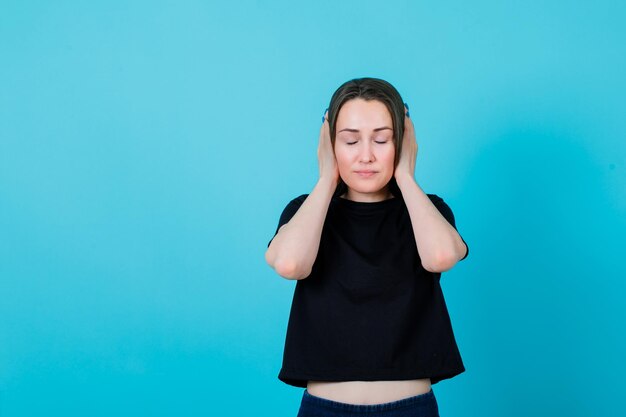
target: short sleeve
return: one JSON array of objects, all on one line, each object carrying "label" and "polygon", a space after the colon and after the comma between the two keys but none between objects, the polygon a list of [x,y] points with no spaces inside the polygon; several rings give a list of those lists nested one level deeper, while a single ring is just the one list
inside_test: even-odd
[{"label": "short sleeve", "polygon": [[468,257],[469,252],[469,248],[467,244],[463,238],[458,231],[456,226],[454,214],[450,208],[444,200],[438,196],[434,194],[428,194],[431,201],[443,216],[455,229],[463,241],[466,247],[466,253],[464,257],[459,260],[463,260]]},{"label": "short sleeve", "polygon": [[284,209],[280,217],[279,222],[273,237],[269,241],[267,246],[270,246],[271,242],[278,232],[280,228],[285,224],[288,223],[298,210],[309,194],[303,194],[297,197],[290,201]]}]

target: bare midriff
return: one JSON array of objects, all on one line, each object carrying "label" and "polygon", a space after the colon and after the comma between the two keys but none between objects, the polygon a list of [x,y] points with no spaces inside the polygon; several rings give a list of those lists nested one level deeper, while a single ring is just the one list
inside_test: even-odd
[{"label": "bare midriff", "polygon": [[311,395],[343,403],[364,405],[373,404],[380,404],[394,401],[426,393],[431,390],[431,380],[428,378],[424,379],[391,381],[344,381],[340,382],[318,381],[308,381],[307,386],[307,390]]}]

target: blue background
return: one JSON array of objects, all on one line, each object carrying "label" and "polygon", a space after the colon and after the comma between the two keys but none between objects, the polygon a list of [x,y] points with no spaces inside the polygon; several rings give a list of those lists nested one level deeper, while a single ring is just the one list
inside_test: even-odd
[{"label": "blue background", "polygon": [[415,178],[426,192],[440,194],[455,212],[458,228],[470,247],[470,256],[442,276],[443,289],[467,372],[434,386],[442,416],[613,416],[623,409],[623,376],[626,370],[624,233],[626,229],[625,3],[616,1],[562,1],[312,2],[100,1],[0,1],[0,416],[153,416],[256,415],[295,416],[302,392],[277,380],[294,282],[281,279],[264,261],[264,251],[287,201],[312,189],[318,175],[316,153],[321,117],[335,89],[348,78],[378,76],[394,84],[409,104],[420,144]]}]

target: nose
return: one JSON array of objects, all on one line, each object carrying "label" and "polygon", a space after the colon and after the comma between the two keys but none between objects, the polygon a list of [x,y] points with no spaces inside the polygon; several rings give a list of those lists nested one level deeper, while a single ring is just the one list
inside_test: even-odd
[{"label": "nose", "polygon": [[359,158],[360,162],[367,163],[371,162],[374,160],[374,156],[372,150],[372,146],[370,142],[368,141],[363,141],[361,146]]}]

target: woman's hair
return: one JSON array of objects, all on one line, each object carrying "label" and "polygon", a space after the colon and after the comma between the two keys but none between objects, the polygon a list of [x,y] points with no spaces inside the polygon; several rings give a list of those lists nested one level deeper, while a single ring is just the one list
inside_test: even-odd
[{"label": "woman's hair", "polygon": [[[334,150],[336,135],[336,124],[338,115],[341,108],[347,101],[359,98],[367,101],[374,100],[382,102],[387,108],[391,116],[393,127],[393,142],[395,146],[395,158],[394,167],[397,166],[401,152],[404,129],[405,108],[404,103],[398,91],[389,83],[381,79],[373,78],[357,78],[348,81],[341,85],[335,92],[331,98],[328,108],[328,117],[331,142]],[[395,177],[392,177],[388,185],[392,194],[397,197],[401,196]],[[340,177],[339,182],[334,195],[339,196],[347,191],[347,186]]]}]

